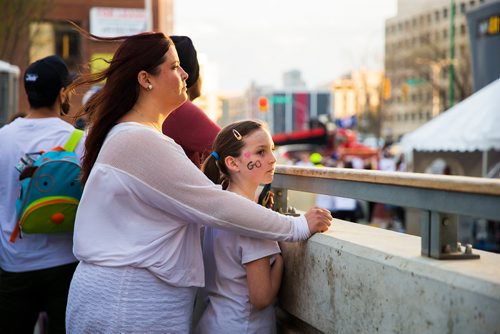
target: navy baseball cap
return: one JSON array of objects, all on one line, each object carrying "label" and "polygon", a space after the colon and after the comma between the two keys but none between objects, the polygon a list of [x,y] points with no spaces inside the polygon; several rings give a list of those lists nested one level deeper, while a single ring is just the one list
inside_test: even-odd
[{"label": "navy baseball cap", "polygon": [[59,57],[54,55],[40,59],[29,65],[25,72],[24,79],[24,86],[31,106],[36,107],[51,107],[54,103],[61,89],[67,87],[72,81],[67,67],[63,60]]}]

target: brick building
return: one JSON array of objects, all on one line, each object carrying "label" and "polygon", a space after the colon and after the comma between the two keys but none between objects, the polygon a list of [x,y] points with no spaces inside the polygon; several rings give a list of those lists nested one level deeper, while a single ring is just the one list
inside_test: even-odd
[{"label": "brick building", "polygon": [[[100,68],[105,62],[93,61],[90,67],[88,65],[91,59],[101,58],[110,59],[119,43],[115,42],[108,42],[92,41],[77,33],[67,20],[71,20],[87,31],[100,36],[114,36],[132,34],[148,30],[161,31],[168,35],[173,32],[173,0],[52,0],[47,2],[47,6],[40,20],[30,22],[28,27],[19,38],[20,43],[16,49],[17,52],[11,63],[18,66],[22,72],[19,82],[19,111],[29,108],[24,90],[22,76],[28,64],[36,60],[51,54],[57,54],[64,59],[73,73],[83,72]],[[80,107],[83,92],[77,92],[72,99],[72,112]]]}]

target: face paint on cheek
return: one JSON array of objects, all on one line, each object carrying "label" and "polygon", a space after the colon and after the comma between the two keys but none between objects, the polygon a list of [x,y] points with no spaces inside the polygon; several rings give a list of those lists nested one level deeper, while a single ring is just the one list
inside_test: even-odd
[{"label": "face paint on cheek", "polygon": [[257,160],[255,163],[252,161],[250,161],[247,165],[248,170],[253,170],[254,166],[256,168],[260,168],[262,165],[260,161],[261,160]]},{"label": "face paint on cheek", "polygon": [[243,156],[248,159],[251,157],[251,153],[249,152],[245,152],[244,151]]}]

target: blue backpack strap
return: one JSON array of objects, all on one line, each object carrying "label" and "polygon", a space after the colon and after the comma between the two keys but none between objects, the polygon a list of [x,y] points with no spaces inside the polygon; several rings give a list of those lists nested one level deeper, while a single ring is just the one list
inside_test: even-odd
[{"label": "blue backpack strap", "polygon": [[76,129],[75,129],[66,143],[64,147],[65,152],[66,151],[73,152],[80,140],[83,135],[84,132],[82,130]]}]

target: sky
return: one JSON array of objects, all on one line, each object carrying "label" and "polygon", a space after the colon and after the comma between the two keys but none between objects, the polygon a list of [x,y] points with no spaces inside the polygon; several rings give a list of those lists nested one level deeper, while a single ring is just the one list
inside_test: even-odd
[{"label": "sky", "polygon": [[290,70],[299,70],[308,88],[313,89],[325,84],[355,69],[383,69],[384,31],[385,20],[396,15],[397,0],[206,0],[179,0],[174,2],[174,34],[190,36],[201,58],[200,62],[208,62],[207,71],[212,89],[220,91],[242,91],[249,87],[252,81],[259,85],[271,85],[277,88],[282,87],[282,74]]}]

